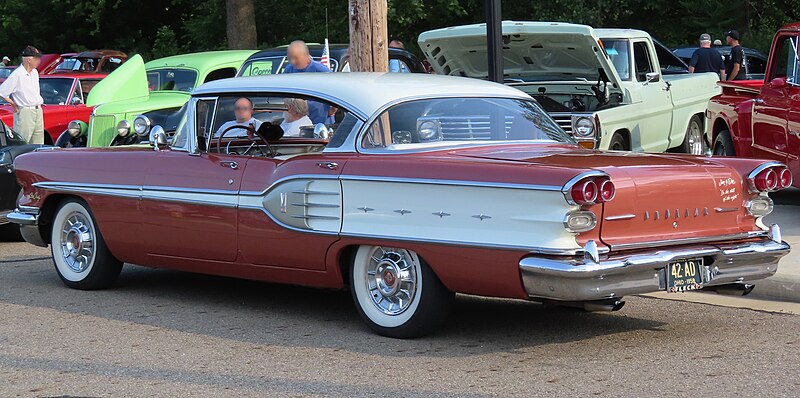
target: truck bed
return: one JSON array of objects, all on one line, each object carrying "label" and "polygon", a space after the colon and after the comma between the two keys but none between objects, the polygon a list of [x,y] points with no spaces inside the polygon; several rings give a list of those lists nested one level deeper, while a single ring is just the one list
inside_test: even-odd
[{"label": "truck bed", "polygon": [[719,82],[718,85],[723,89],[723,94],[753,96],[757,95],[765,82],[762,80],[743,80],[739,81],[729,81]]}]

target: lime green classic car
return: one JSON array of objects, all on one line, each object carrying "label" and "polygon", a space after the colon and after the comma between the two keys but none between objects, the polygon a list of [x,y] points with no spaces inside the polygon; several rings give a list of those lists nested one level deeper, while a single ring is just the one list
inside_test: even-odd
[{"label": "lime green classic car", "polygon": [[[138,143],[143,136],[145,141],[151,125],[157,124],[164,125],[180,118],[176,116],[184,104],[189,100],[191,91],[196,87],[206,82],[235,76],[243,63],[256,50],[228,50],[196,53],[167,57],[144,63],[140,55],[133,57],[93,88],[86,102],[87,106],[95,106],[88,127],[87,147],[100,147],[123,144]],[[68,131],[63,134],[77,133]]]}]

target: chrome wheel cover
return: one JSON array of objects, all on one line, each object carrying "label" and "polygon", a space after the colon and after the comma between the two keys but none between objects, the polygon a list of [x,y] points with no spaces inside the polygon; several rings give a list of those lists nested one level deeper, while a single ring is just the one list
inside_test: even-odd
[{"label": "chrome wheel cover", "polygon": [[691,121],[687,129],[686,138],[688,142],[689,153],[695,155],[704,155],[704,143],[703,132],[702,132],[699,124],[693,121]]},{"label": "chrome wheel cover", "polygon": [[95,254],[94,233],[91,223],[84,214],[77,212],[72,212],[66,217],[65,221],[61,227],[60,242],[60,250],[66,264],[74,273],[81,273],[87,270],[91,264]]},{"label": "chrome wheel cover", "polygon": [[370,255],[366,269],[365,283],[373,303],[383,314],[392,316],[399,315],[409,308],[414,298],[417,287],[417,272],[415,267],[414,260],[406,250],[379,247],[375,247]]}]

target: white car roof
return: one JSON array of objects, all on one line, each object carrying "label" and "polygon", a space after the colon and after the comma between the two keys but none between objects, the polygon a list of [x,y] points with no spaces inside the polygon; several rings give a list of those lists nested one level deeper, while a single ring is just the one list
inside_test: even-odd
[{"label": "white car roof", "polygon": [[470,78],[412,73],[378,73],[352,72],[350,73],[300,73],[231,78],[210,82],[197,87],[192,94],[198,96],[241,93],[286,92],[314,96],[338,102],[343,106],[349,106],[351,112],[356,112],[365,118],[372,115],[388,103],[413,98],[428,98],[453,96],[478,97],[497,97],[531,99],[521,91],[501,84]]},{"label": "white car roof", "polygon": [[632,29],[610,28],[596,28],[595,31],[596,35],[601,38],[610,39],[614,38],[618,39],[633,38],[646,38],[651,36],[647,32],[640,30]]}]

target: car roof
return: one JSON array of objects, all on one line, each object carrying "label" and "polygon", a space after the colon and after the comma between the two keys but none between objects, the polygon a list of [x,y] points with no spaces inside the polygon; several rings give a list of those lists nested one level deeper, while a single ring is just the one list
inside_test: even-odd
[{"label": "car roof", "polygon": [[437,75],[401,73],[350,72],[348,73],[298,73],[242,77],[218,80],[201,85],[192,92],[194,96],[203,96],[217,94],[240,94],[276,91],[300,94],[335,100],[343,106],[347,106],[362,117],[368,117],[386,105],[395,101],[452,96],[475,97],[498,97],[530,99],[530,97],[521,91],[501,84],[471,78]]},{"label": "car roof", "polygon": [[85,72],[59,72],[45,75],[41,75],[40,78],[67,78],[90,79],[101,79],[105,78],[108,74],[107,73]]},{"label": "car roof", "polygon": [[644,31],[635,29],[611,28],[597,28],[594,29],[597,36],[601,38],[611,39],[612,38],[617,38],[650,37],[648,33]]},{"label": "car roof", "polygon": [[84,51],[74,55],[71,57],[80,58],[101,58],[106,56],[119,57],[127,57],[126,53],[120,51],[114,50],[92,50],[88,51]]},{"label": "car roof", "polygon": [[254,50],[226,50],[222,51],[216,51],[200,52],[171,56],[149,61],[145,65],[146,69],[161,67],[173,67],[188,66],[200,70],[204,70],[220,64],[233,63],[242,63],[251,55],[257,51]]}]

